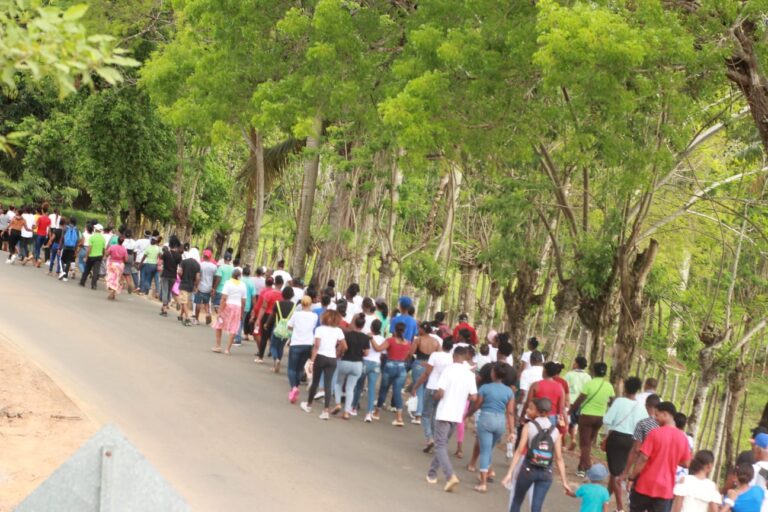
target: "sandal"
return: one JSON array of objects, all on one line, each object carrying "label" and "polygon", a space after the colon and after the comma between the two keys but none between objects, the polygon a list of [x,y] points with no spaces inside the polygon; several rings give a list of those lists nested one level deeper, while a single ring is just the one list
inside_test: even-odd
[{"label": "sandal", "polygon": [[473,487],[475,491],[481,493],[486,493],[487,491],[487,486],[485,485],[477,485]]},{"label": "sandal", "polygon": [[338,405],[334,407],[331,412],[332,415],[336,415],[341,411],[341,407],[342,406]]},{"label": "sandal", "polygon": [[423,450],[423,453],[431,453],[435,445],[434,441],[429,441],[426,446]]}]

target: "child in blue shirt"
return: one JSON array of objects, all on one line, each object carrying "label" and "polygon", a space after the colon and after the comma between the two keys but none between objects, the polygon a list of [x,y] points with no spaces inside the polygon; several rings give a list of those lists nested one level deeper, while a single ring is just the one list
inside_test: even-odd
[{"label": "child in blue shirt", "polygon": [[587,471],[586,476],[590,483],[581,485],[574,493],[568,495],[581,499],[581,503],[580,512],[607,512],[610,496],[606,487],[599,483],[606,479],[608,475],[608,469],[602,464],[596,463]]}]

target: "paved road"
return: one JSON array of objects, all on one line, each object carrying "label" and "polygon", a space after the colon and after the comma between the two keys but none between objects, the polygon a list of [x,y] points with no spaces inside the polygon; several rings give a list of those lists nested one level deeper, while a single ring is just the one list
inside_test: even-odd
[{"label": "paved road", "polygon": [[[430,458],[421,452],[422,438],[420,427],[409,425],[401,429],[390,426],[387,414],[379,424],[364,424],[361,417],[349,422],[334,419],[324,422],[287,403],[288,379],[252,362],[253,344],[247,344],[228,357],[211,353],[213,330],[203,327],[182,328],[175,319],[158,316],[159,306],[141,297],[121,295],[115,304],[106,300],[103,290],[94,291],[58,281],[38,269],[0,264],[0,286],[4,295],[0,311],[0,334],[39,363],[86,412],[98,421],[116,423],[191,504],[196,511],[285,510],[392,511],[413,509],[449,511],[506,510],[507,492],[496,483],[485,496],[473,492],[474,476],[459,468],[462,483],[453,495],[423,481]],[[576,505],[554,487],[545,510],[571,510]],[[496,452],[497,465],[503,463],[503,454]]]}]

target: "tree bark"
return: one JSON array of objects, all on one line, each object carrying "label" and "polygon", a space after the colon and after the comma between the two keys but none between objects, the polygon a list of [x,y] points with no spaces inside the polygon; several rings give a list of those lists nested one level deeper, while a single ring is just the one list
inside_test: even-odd
[{"label": "tree bark", "polygon": [[475,261],[467,262],[463,265],[460,302],[460,312],[466,313],[469,317],[471,321],[476,321],[475,314],[477,299],[477,293],[476,286],[478,281],[479,269]]},{"label": "tree bark", "polygon": [[746,365],[742,356],[737,363],[728,374],[727,379],[730,398],[727,408],[724,432],[726,432],[725,443],[725,454],[723,458],[723,463],[726,469],[731,468],[735,463],[738,439],[735,435],[736,431],[736,427],[735,423],[738,416],[738,408],[745,391],[747,378]]},{"label": "tree bark", "polygon": [[659,246],[658,242],[652,238],[648,247],[643,252],[635,253],[632,261],[633,247],[624,246],[620,248],[618,256],[620,307],[620,313],[617,338],[614,350],[614,359],[611,374],[611,381],[614,386],[620,386],[624,379],[628,377],[632,360],[643,333],[643,315],[644,311],[643,296],[643,291],[657,254]]},{"label": "tree bark", "polygon": [[[670,355],[676,356],[676,347],[679,337],[680,330],[682,326],[682,319],[677,310],[677,305],[673,303],[671,310],[671,318],[668,339],[668,346],[670,350]],[[680,280],[678,290],[682,296],[687,289],[690,274],[691,260],[691,251],[684,250],[683,258],[678,269]]]},{"label": "tree bark", "polygon": [[342,261],[341,246],[342,234],[348,223],[351,194],[347,172],[336,170],[333,179],[334,196],[329,208],[327,224],[329,231],[326,237],[320,244],[320,248],[313,272],[312,281],[319,286],[323,287],[330,277],[333,267],[338,265]]},{"label": "tree bark", "polygon": [[535,294],[539,272],[526,262],[521,262],[516,273],[516,280],[510,280],[503,292],[509,328],[510,339],[515,354],[520,353],[524,345],[526,328],[526,319],[532,308],[541,302],[543,296]]},{"label": "tree bark", "polygon": [[387,220],[387,230],[382,239],[382,248],[380,258],[378,292],[378,296],[385,298],[388,302],[390,298],[392,278],[395,276],[394,270],[395,254],[394,241],[395,227],[397,220],[397,205],[399,201],[399,188],[402,181],[402,176],[397,159],[404,152],[400,150],[391,164],[390,171],[389,194],[389,204]]},{"label": "tree bark", "polygon": [[758,132],[765,152],[768,153],[768,82],[760,69],[759,60],[755,46],[759,31],[757,22],[744,17],[731,30],[731,37],[735,45],[734,54],[726,60],[726,73],[729,79],[741,90],[749,105],[751,114]]},{"label": "tree bark", "polygon": [[544,351],[552,355],[560,353],[565,343],[567,332],[577,312],[579,305],[579,296],[574,284],[570,278],[561,283],[553,299],[554,304],[556,309],[555,316],[550,326]]},{"label": "tree bark", "polygon": [[314,133],[307,137],[306,147],[310,152],[304,163],[304,174],[299,213],[297,220],[297,229],[292,253],[292,264],[290,269],[292,276],[303,277],[306,271],[306,258],[310,242],[310,232],[316,187],[319,169],[320,157],[319,153],[322,125],[322,120],[317,116],[313,128]]},{"label": "tree bark", "polygon": [[699,353],[699,380],[693,395],[693,400],[692,409],[688,419],[688,426],[694,438],[698,439],[700,425],[699,424],[708,391],[711,385],[717,377],[718,371],[716,364],[716,351],[729,334],[730,330],[716,331],[714,327],[710,325],[705,327],[698,336],[704,345],[704,347]]}]

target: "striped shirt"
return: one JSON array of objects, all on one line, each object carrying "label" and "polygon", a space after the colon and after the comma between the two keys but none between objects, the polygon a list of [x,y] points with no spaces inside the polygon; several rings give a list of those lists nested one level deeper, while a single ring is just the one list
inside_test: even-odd
[{"label": "striped shirt", "polygon": [[659,428],[659,425],[654,417],[647,417],[636,424],[634,431],[633,438],[635,441],[644,442],[649,433],[655,429]]}]

